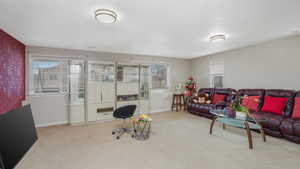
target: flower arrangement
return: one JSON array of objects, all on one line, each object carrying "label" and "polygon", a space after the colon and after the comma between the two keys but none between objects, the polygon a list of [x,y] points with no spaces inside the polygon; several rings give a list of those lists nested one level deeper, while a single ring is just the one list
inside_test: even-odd
[{"label": "flower arrangement", "polygon": [[236,100],[231,103],[231,107],[234,111],[238,112],[242,112],[248,115],[249,113],[250,115],[250,113],[249,109],[245,106],[241,105],[242,101],[246,96],[247,98],[247,95],[243,96],[241,96],[236,99]]},{"label": "flower arrangement", "polygon": [[229,116],[233,118],[241,119],[245,119],[248,116],[250,116],[250,112],[248,108],[246,106],[242,105],[241,106],[241,101],[242,101],[244,97],[238,97],[237,99],[232,101],[228,107],[226,108],[229,113]]},{"label": "flower arrangement", "polygon": [[189,96],[193,96],[193,95],[196,90],[196,83],[193,78],[194,77],[189,77],[185,84],[186,91],[186,95]]}]

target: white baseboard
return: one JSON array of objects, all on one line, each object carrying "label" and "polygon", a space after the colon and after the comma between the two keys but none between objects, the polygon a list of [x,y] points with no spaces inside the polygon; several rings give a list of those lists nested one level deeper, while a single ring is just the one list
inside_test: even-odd
[{"label": "white baseboard", "polygon": [[[39,128],[42,127],[54,126],[59,125],[69,124],[69,122],[67,121],[64,121],[60,122],[47,123],[41,124],[37,124],[35,127]],[[154,110],[150,112],[151,114],[154,113],[164,112],[171,111],[171,109],[156,109],[158,110]],[[83,122],[81,123],[75,123],[70,125],[84,125],[85,123]],[[103,122],[102,120],[100,121],[94,122],[95,123]],[[93,124],[93,122],[91,122],[87,123],[89,124]],[[106,120],[104,121],[109,121],[114,119],[109,119],[111,120]]]},{"label": "white baseboard", "polygon": [[69,124],[69,122],[67,121],[61,121],[63,122],[58,122],[48,123],[40,124],[36,125],[37,128],[42,127],[54,126],[59,125]]},{"label": "white baseboard", "polygon": [[149,113],[155,113],[164,112],[171,111],[171,109],[156,109],[158,110],[153,110]]}]

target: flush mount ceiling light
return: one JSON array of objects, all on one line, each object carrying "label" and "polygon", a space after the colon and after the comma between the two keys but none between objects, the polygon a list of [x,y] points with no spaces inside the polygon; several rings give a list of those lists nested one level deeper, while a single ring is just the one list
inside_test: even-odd
[{"label": "flush mount ceiling light", "polygon": [[95,19],[99,21],[99,22],[106,23],[114,23],[116,22],[118,17],[117,13],[111,10],[105,9],[99,9],[95,11]]},{"label": "flush mount ceiling light", "polygon": [[214,35],[210,37],[209,38],[210,42],[215,42],[222,41],[226,39],[226,36],[223,34],[217,34],[219,35]]}]

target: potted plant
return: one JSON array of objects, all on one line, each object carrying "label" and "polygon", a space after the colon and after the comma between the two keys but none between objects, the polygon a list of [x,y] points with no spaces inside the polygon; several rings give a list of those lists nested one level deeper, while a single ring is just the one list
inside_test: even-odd
[{"label": "potted plant", "polygon": [[231,103],[229,108],[231,111],[232,116],[238,119],[242,119],[243,120],[247,118],[247,116],[250,116],[250,112],[248,108],[240,104],[244,97],[239,97],[239,98]]}]

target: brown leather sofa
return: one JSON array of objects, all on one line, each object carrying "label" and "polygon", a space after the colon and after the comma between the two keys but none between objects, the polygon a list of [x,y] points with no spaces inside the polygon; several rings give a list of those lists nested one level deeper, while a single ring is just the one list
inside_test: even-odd
[{"label": "brown leather sofa", "polygon": [[213,116],[210,112],[210,110],[219,108],[223,108],[227,106],[234,98],[236,92],[234,89],[228,88],[219,88],[221,89],[215,88],[217,89],[211,88],[201,88],[203,89],[199,89],[198,94],[200,94],[204,93],[208,94],[211,100],[213,99],[214,94],[219,94],[226,95],[225,101],[217,104],[196,103],[195,103],[192,101],[188,102],[187,107],[187,111],[189,111],[191,113],[209,118],[212,118]]},{"label": "brown leather sofa", "polygon": [[[282,122],[280,126],[280,130],[284,138],[286,138],[286,139],[297,143],[300,144],[300,118],[285,118]],[[300,97],[300,91],[298,91],[295,95],[295,97]]]},{"label": "brown leather sofa", "polygon": [[279,115],[277,115],[267,112],[262,112],[260,108],[259,111],[253,113],[257,119],[264,119],[263,123],[262,121],[261,123],[264,129],[267,134],[276,137],[283,137],[282,133],[280,131],[280,126],[282,121],[286,118],[287,118],[291,117],[294,99],[295,93],[295,91],[291,90],[266,90],[265,92],[265,96],[281,97],[285,97],[288,98],[288,101],[286,105],[285,104],[284,112],[283,116]]},{"label": "brown leather sofa", "polygon": [[[293,90],[283,90],[279,89],[275,90],[267,89],[268,90],[262,89],[240,89],[236,94],[236,96],[242,96],[246,95],[251,96],[259,96],[259,102],[258,111],[252,112],[255,117],[256,118],[265,120],[261,123],[265,132],[269,135],[277,137],[283,137],[293,142],[300,144],[300,118],[292,118],[293,109],[294,105],[294,101],[295,97],[300,97],[300,91],[297,92]],[[283,115],[277,115],[267,112],[261,111],[264,103],[264,96],[280,97],[284,97],[288,98],[287,104],[285,106]],[[216,105],[205,105],[197,103],[190,101],[187,106],[187,110],[192,113],[206,117],[212,118],[214,116],[208,112],[212,109],[217,108]],[[235,93],[234,89],[220,89],[206,88],[204,89],[200,89],[199,92],[200,94],[202,92],[209,93],[212,99],[214,94],[222,92],[222,94],[227,93],[232,95],[228,95],[225,102],[228,103],[232,101],[235,97]]]}]

